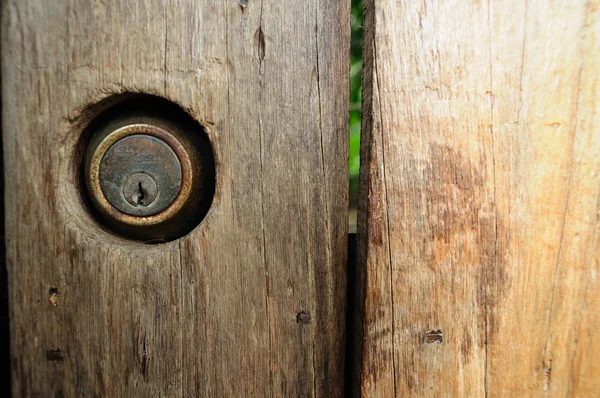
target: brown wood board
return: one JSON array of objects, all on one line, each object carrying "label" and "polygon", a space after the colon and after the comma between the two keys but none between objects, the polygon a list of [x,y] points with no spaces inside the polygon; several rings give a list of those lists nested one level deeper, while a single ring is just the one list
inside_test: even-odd
[{"label": "brown wood board", "polygon": [[358,231],[358,263],[363,308],[358,334],[357,381],[364,396],[591,396],[600,393],[598,262],[598,211],[600,187],[600,117],[598,112],[600,67],[600,9],[598,1],[471,1],[371,0],[366,3],[363,95],[362,163]]},{"label": "brown wood board", "polygon": [[[345,277],[347,231],[347,191],[349,6],[343,2],[308,0],[247,1],[204,0],[132,1],[3,1],[2,5],[2,117],[6,194],[6,237],[11,325],[11,358],[14,396],[341,396],[343,392]],[[97,224],[82,202],[75,171],[79,136],[98,102],[121,93],[145,93],[163,97],[181,106],[205,128],[215,151],[216,193],[210,212],[198,228],[180,240],[158,245],[146,245],[119,238]]]}]

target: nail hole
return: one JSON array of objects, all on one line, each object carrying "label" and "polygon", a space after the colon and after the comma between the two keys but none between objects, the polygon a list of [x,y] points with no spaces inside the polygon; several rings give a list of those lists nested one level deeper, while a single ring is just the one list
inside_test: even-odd
[{"label": "nail hole", "polygon": [[56,307],[58,304],[58,289],[55,287],[51,287],[49,290],[49,297],[48,299],[52,306]]},{"label": "nail hole", "polygon": [[47,350],[46,353],[46,359],[49,361],[62,362],[64,358],[64,354],[60,349],[56,349],[54,350]]},{"label": "nail hole", "polygon": [[296,319],[298,324],[307,324],[311,321],[311,317],[310,313],[303,311],[302,311],[297,314],[297,318]]},{"label": "nail hole", "polygon": [[443,343],[443,333],[441,329],[437,329],[439,330],[432,330],[424,334],[424,341],[426,344],[430,344],[434,343],[441,344]]}]

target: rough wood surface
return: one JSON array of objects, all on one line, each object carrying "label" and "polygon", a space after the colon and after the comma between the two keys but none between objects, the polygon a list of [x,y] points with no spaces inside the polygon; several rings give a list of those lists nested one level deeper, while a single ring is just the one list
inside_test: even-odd
[{"label": "rough wood surface", "polygon": [[[339,396],[343,394],[345,272],[347,227],[347,142],[349,22],[348,3],[328,0],[294,0],[32,1],[9,0],[2,3],[2,123],[5,160],[7,257],[10,297],[13,394],[17,396]],[[75,148],[90,105],[111,95],[126,92],[142,92],[163,96],[181,105],[205,127],[214,147],[217,166],[217,192],[211,211],[200,227],[179,241],[151,246],[124,241],[98,227],[81,203],[72,171]]]},{"label": "rough wood surface", "polygon": [[598,281],[599,248],[600,120],[598,109],[600,86],[600,3],[596,1],[489,1],[369,0],[366,6],[363,149],[359,219],[359,267],[364,266],[361,356],[358,360],[360,389],[365,396],[595,396],[600,393],[600,301]]}]

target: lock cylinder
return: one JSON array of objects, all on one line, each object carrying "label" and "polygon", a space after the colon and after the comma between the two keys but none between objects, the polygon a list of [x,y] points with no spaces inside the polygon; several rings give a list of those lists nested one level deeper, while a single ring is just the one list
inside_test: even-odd
[{"label": "lock cylinder", "polygon": [[[182,174],[181,165],[176,154],[166,142],[156,136],[145,134],[133,134],[120,139],[110,146],[102,156],[100,160],[99,175],[100,187],[103,195],[113,207],[126,214],[139,217],[148,217],[160,213],[172,205],[181,192],[182,182]],[[136,130],[152,131],[153,127],[149,125],[135,124],[131,126]],[[158,136],[169,134],[165,131],[157,131]]]},{"label": "lock cylinder", "polygon": [[134,107],[128,106],[121,112],[109,112],[90,125],[91,135],[84,157],[84,171],[86,189],[94,212],[103,223],[115,232],[131,238],[147,241],[168,241],[178,238],[192,229],[204,218],[214,194],[214,163],[211,146],[203,130],[188,117],[174,118],[173,112],[162,116],[148,102]]}]

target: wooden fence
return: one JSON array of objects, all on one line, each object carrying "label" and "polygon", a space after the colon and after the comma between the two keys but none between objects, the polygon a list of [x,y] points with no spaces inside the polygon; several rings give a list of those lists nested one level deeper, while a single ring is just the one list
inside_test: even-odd
[{"label": "wooden fence", "polygon": [[[600,176],[600,5],[599,1],[505,0],[367,0],[365,18],[360,197],[356,256],[347,268],[349,3],[329,0],[108,0],[2,1],[1,71],[7,285],[9,290],[11,387],[13,396],[321,396],[600,396],[600,294],[598,285]],[[207,135],[213,150],[216,179],[211,208],[197,228],[181,238],[160,244],[144,244],[124,237],[103,226],[85,200],[81,165],[88,125],[119,97],[142,93],[167,99],[189,114]]]}]

